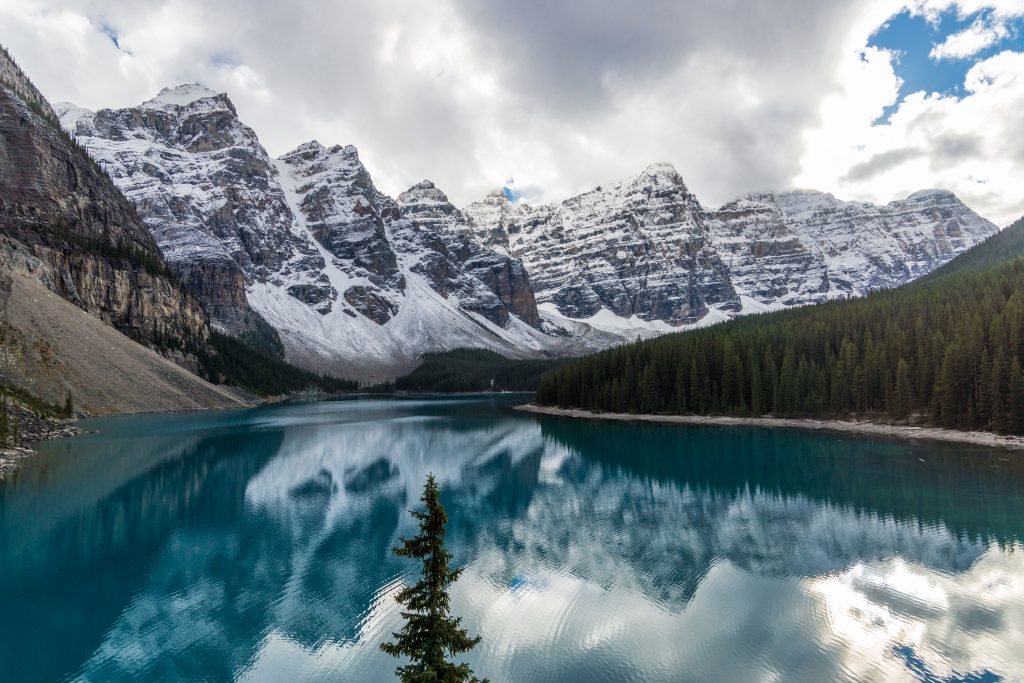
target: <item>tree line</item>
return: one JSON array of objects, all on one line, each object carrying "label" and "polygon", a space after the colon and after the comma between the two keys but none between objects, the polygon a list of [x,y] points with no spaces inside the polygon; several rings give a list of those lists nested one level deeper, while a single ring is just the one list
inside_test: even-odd
[{"label": "tree line", "polygon": [[511,359],[489,350],[461,348],[446,352],[427,353],[422,356],[422,364],[410,373],[396,379],[393,384],[381,385],[373,389],[388,391],[392,389],[402,391],[451,393],[496,390],[519,391],[533,391],[537,389],[542,375],[565,361],[558,359]]},{"label": "tree line", "polygon": [[1024,243],[1024,221],[1020,221],[955,261],[933,276],[897,289],[879,292],[863,298],[741,318],[721,325],[622,346],[562,366],[542,377],[535,401],[541,404],[618,412],[836,417],[856,415],[922,422],[955,429],[977,429],[1024,435],[1024,259],[1020,245]]},{"label": "tree line", "polygon": [[317,390],[329,393],[353,392],[359,387],[356,381],[313,372],[297,367],[270,353],[253,347],[241,339],[211,329],[208,348],[196,348],[200,376],[215,384],[226,384],[240,387],[258,395],[267,396],[307,390]]}]

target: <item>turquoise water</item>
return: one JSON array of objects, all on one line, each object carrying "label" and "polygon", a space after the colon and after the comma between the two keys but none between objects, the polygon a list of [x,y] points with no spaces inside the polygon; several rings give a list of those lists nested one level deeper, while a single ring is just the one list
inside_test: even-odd
[{"label": "turquoise water", "polygon": [[377,648],[400,624],[393,596],[418,567],[389,553],[399,537],[414,531],[407,509],[416,505],[426,473],[434,471],[442,485],[454,561],[467,569],[452,591],[453,608],[484,641],[466,660],[493,681],[1010,681],[1024,678],[1024,456],[1002,451],[788,430],[587,422],[514,413],[506,397],[425,400],[366,400],[278,406],[242,411],[104,419],[89,423],[99,433],[48,443],[0,486],[0,681],[124,680],[391,681],[396,662]]}]

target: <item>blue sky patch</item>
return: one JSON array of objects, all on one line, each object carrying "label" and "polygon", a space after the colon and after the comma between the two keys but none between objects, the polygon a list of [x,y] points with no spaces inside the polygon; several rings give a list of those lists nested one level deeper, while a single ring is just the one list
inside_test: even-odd
[{"label": "blue sky patch", "polygon": [[103,34],[107,36],[117,49],[121,49],[119,42],[119,38],[118,34],[113,27],[105,24],[100,26],[100,30]]},{"label": "blue sky patch", "polygon": [[969,57],[936,59],[930,54],[936,46],[943,43],[947,37],[968,29],[978,20],[989,24],[993,17],[988,10],[960,17],[955,10],[949,10],[938,16],[937,21],[931,22],[923,15],[913,15],[907,10],[890,18],[869,39],[868,46],[890,50],[896,53],[894,64],[895,72],[903,81],[896,103],[888,107],[875,123],[886,123],[907,94],[921,91],[951,95],[960,97],[964,95],[963,83],[967,72],[977,62],[1005,50],[1024,50],[1024,19],[1018,18],[1007,22],[1008,35]]},{"label": "blue sky patch", "polygon": [[224,51],[219,51],[210,55],[210,63],[216,67],[233,67],[238,66],[242,63],[240,59],[235,53]]}]

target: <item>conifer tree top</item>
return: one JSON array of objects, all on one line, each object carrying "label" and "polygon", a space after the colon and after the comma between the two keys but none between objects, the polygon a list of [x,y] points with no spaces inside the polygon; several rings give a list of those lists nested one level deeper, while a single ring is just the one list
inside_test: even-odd
[{"label": "conifer tree top", "polygon": [[477,681],[467,663],[453,664],[447,658],[469,651],[481,641],[479,637],[472,637],[461,626],[461,618],[450,616],[450,599],[448,589],[459,577],[461,570],[449,567],[451,555],[445,546],[445,526],[448,520],[434,475],[429,474],[421,500],[425,507],[425,511],[411,510],[413,517],[419,521],[419,536],[400,539],[401,545],[392,549],[397,556],[422,560],[422,578],[417,583],[402,590],[395,599],[406,608],[401,614],[406,623],[400,631],[393,634],[395,641],[381,644],[382,651],[397,657],[407,657],[412,663],[396,668],[396,675],[405,683],[460,683]]}]

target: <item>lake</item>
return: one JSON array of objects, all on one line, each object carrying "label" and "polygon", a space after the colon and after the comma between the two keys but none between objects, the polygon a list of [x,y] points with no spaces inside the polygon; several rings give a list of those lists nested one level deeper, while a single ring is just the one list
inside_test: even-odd
[{"label": "lake", "polygon": [[392,681],[397,661],[377,649],[401,624],[394,596],[420,567],[389,552],[401,536],[416,533],[408,509],[417,506],[427,472],[437,475],[449,517],[449,546],[464,573],[452,590],[452,609],[483,643],[463,659],[493,681],[595,682],[652,681],[1024,681],[1024,455],[941,443],[852,438],[846,434],[792,430],[581,421],[516,413],[510,407],[523,395],[400,400],[372,399],[271,406],[249,410],[97,419],[84,424],[97,433],[47,443],[0,487],[0,681]]}]

